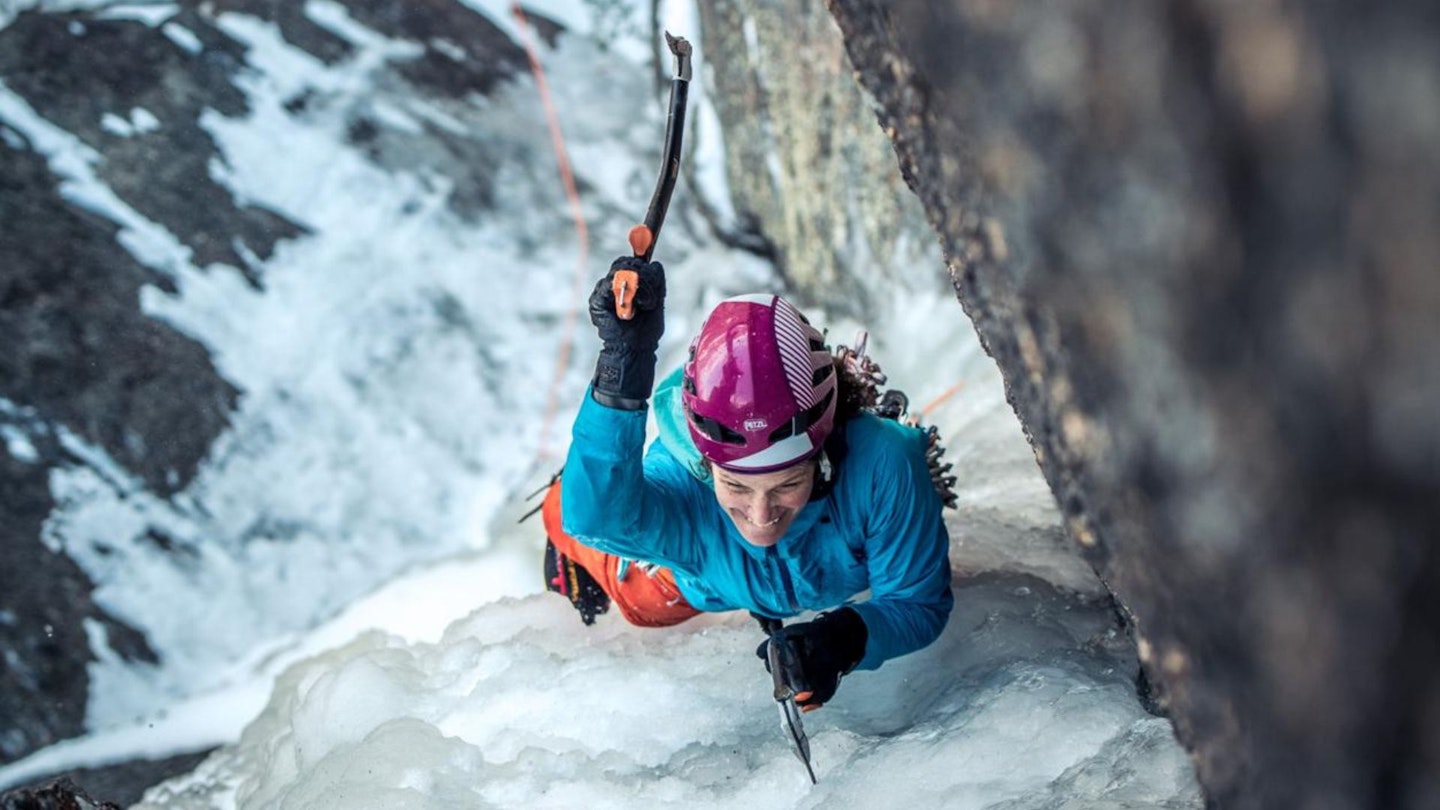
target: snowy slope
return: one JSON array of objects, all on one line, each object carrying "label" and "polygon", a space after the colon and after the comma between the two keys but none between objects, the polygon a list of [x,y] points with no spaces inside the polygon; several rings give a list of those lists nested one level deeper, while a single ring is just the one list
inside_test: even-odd
[{"label": "snowy slope", "polygon": [[[0,116],[41,146],[75,198],[125,227],[121,238],[140,259],[174,276],[179,293],[148,292],[146,310],[206,344],[222,374],[245,392],[238,415],[193,485],[170,503],[150,498],[94,448],[75,447],[93,463],[55,475],[52,534],[97,583],[96,601],[145,632],[164,663],[151,667],[121,660],[96,638],[88,736],[0,770],[0,787],[64,767],[229,744],[193,774],[152,791],[145,807],[435,807],[480,806],[923,807],[1200,806],[1192,776],[1167,723],[1144,714],[1133,693],[1134,662],[1093,577],[1065,547],[1053,506],[994,372],[948,289],[906,291],[879,305],[871,350],[918,407],[929,402],[961,473],[961,508],[950,517],[958,608],[941,643],[846,683],[836,704],[808,717],[821,784],[811,789],[781,736],[751,624],[741,616],[705,617],[666,631],[636,631],[611,615],[587,630],[558,596],[538,594],[539,524],[513,525],[521,494],[544,482],[586,380],[595,349],[583,322],[549,417],[551,384],[576,305],[576,258],[588,256],[581,287],[588,288],[650,196],[662,110],[611,101],[649,97],[647,21],[576,1],[531,4],[582,31],[605,30],[607,48],[578,35],[542,52],[581,188],[592,245],[581,245],[571,225],[535,86],[527,77],[464,106],[434,105],[376,84],[382,57],[409,47],[363,28],[334,4],[311,0],[306,14],[359,48],[354,58],[328,66],[286,44],[270,25],[238,13],[220,14],[218,25],[248,46],[250,118],[205,122],[225,153],[228,187],[305,225],[313,234],[285,244],[266,266],[263,294],[233,274],[196,268],[174,240],[107,193],[85,148],[0,87]],[[497,152],[497,211],[477,224],[448,209],[445,174],[384,171],[344,142],[344,129],[357,108],[402,131],[421,124],[481,130]],[[671,364],[709,306],[727,294],[777,285],[772,267],[714,243],[684,200],[688,192],[720,200],[713,137],[699,159],[710,187],[679,192],[659,250],[672,279],[662,364]],[[197,551],[187,558],[112,539],[156,524]],[[309,87],[323,99],[302,118],[284,113],[284,102]],[[518,37],[505,2],[471,3]],[[112,9],[163,24],[166,3]],[[859,325],[814,314],[845,343]],[[679,3],[666,5],[674,26],[690,17]],[[709,121],[698,85],[696,121]]]},{"label": "snowy slope", "polygon": [[766,674],[752,651],[761,635],[747,616],[707,616],[668,630],[637,630],[610,616],[585,629],[561,599],[538,596],[494,604],[453,625],[438,644],[410,644],[377,632],[287,671],[264,713],[248,728],[239,744],[214,755],[192,775],[151,791],[142,808],[637,807],[1199,807],[1187,760],[1172,740],[1168,722],[1143,713],[1121,666],[1103,651],[1109,612],[1072,601],[1033,579],[983,576],[957,586],[958,607],[942,640],[921,652],[848,680],[835,704],[806,716],[819,784],[813,788],[779,728]]}]

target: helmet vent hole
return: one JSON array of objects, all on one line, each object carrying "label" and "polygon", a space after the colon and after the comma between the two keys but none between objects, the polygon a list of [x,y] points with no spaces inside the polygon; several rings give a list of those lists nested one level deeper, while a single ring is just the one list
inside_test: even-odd
[{"label": "helmet vent hole", "polygon": [[689,415],[692,422],[699,431],[712,440],[723,443],[744,446],[746,442],[744,436],[728,428],[711,418],[702,416],[691,411]]},{"label": "helmet vent hole", "polygon": [[825,415],[830,404],[834,397],[834,390],[826,393],[824,397],[814,405],[802,411],[772,432],[769,437],[769,441],[773,443],[807,431]]}]

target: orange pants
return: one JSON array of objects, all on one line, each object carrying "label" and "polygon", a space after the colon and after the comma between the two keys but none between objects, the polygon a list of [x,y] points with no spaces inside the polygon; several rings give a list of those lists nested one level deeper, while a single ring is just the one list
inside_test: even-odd
[{"label": "orange pants", "polygon": [[621,579],[622,558],[589,547],[564,532],[561,525],[560,491],[561,483],[558,479],[550,488],[543,503],[542,516],[547,535],[558,551],[585,569],[611,598],[627,621],[637,626],[658,627],[675,625],[701,613],[687,603],[675,583],[673,575],[668,569],[655,567],[648,571],[633,563],[627,566]]}]

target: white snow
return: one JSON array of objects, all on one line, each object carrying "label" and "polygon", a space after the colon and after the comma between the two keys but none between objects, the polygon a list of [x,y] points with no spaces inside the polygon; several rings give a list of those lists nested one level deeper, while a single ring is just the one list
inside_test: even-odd
[{"label": "white snow", "polygon": [[[1144,714],[1133,692],[1133,665],[1094,577],[1063,541],[1055,509],[990,362],[937,268],[935,283],[887,287],[869,325],[809,312],[840,343],[867,326],[873,354],[943,435],[957,469],[960,508],[949,515],[957,608],[940,643],[847,681],[835,703],[807,717],[820,783],[812,788],[782,735],[751,621],[740,615],[704,616],[675,629],[636,630],[613,615],[586,629],[561,597],[539,593],[540,521],[516,525],[523,494],[541,485],[558,462],[540,456],[542,435],[565,438],[597,349],[582,315],[554,414],[545,414],[565,322],[584,306],[572,286],[578,245],[533,83],[528,76],[467,103],[429,102],[375,82],[386,61],[415,51],[358,24],[339,4],[310,0],[305,13],[356,45],[354,58],[329,66],[286,44],[270,24],[231,11],[217,23],[248,48],[242,82],[253,112],[244,120],[209,114],[201,121],[224,154],[211,171],[242,202],[274,210],[308,229],[258,266],[263,292],[226,266],[195,267],[185,245],[118,199],[95,174],[97,155],[0,84],[0,117],[46,156],[68,200],[119,224],[121,244],[174,281],[178,292],[144,289],[143,310],[208,346],[219,372],[242,392],[237,412],[192,484],[169,500],[155,497],[97,448],[62,430],[61,441],[83,464],[55,471],[46,541],[70,554],[96,583],[96,603],[144,633],[163,661],[157,667],[124,661],[95,631],[88,733],[0,769],[0,788],[72,767],[224,746],[193,773],[153,790],[142,807],[897,807],[1200,807],[1192,773],[1166,722]],[[576,31],[542,53],[575,170],[583,184],[595,278],[643,212],[654,182],[664,105],[615,103],[652,95],[648,17],[583,0],[540,0],[526,4]],[[662,368],[674,366],[707,309],[728,294],[778,287],[773,267],[713,242],[684,198],[725,199],[720,132],[698,80],[692,89],[702,189],[679,188],[660,246],[670,276]],[[480,135],[495,152],[495,209],[467,222],[446,204],[455,181],[439,169],[383,170],[344,138],[361,115],[399,136],[416,137],[422,121]],[[126,7],[188,49],[200,43],[160,13],[169,4]],[[517,32],[508,1],[468,0],[506,31]],[[664,2],[664,26],[694,25],[692,4]],[[117,132],[153,125],[135,110],[106,123]],[[22,458],[27,434],[7,424],[0,436]],[[299,116],[284,107],[302,93],[310,100]]]},{"label": "white snow", "polygon": [[32,442],[24,433],[9,425],[0,426],[0,436],[3,436],[7,446],[7,450],[11,457],[26,463],[33,463],[38,460],[38,454]]},{"label": "white snow", "polygon": [[7,450],[11,457],[24,463],[34,463],[39,460],[39,454],[27,430],[31,423],[36,421],[35,415],[31,409],[18,406],[6,398],[0,397],[0,416],[6,421],[0,422],[0,439],[4,440]]},{"label": "white snow", "polygon": [[59,743],[0,770],[0,786],[18,784],[80,765],[101,765],[138,757],[159,758],[234,742],[265,705],[276,676],[295,662],[347,643],[367,632],[381,631],[411,642],[437,642],[450,622],[485,603],[537,592],[540,584],[533,574],[534,549],[513,539],[485,552],[459,555],[441,564],[404,573],[320,626],[300,635],[276,639],[251,651],[242,659],[231,664],[225,687],[175,702],[139,723],[117,727]]},{"label": "white snow", "polygon": [[943,639],[924,651],[848,679],[834,704],[804,717],[819,783],[812,787],[780,728],[768,677],[753,651],[761,633],[744,615],[704,616],[674,629],[641,630],[610,614],[586,629],[563,600],[553,595],[501,600],[452,625],[439,643],[410,643],[378,631],[303,662],[281,676],[269,704],[236,744],[216,753],[196,773],[152,790],[139,808],[486,807],[912,807],[1195,807],[1199,804],[1187,759],[1174,743],[1168,723],[1142,712],[1125,673],[1108,655],[1082,652],[1088,633],[1104,636],[1111,621],[1106,609],[1068,599],[1033,581],[980,577],[957,585],[957,610]]},{"label": "white snow", "polygon": [[202,53],[204,48],[203,43],[194,32],[177,23],[171,22],[162,25],[161,30],[170,40],[185,50],[193,54]]},{"label": "white snow", "polygon": [[0,438],[4,439],[7,447],[7,451],[11,457],[26,463],[33,463],[38,460],[38,452],[26,434],[11,425],[0,425]]},{"label": "white snow", "polygon": [[95,4],[97,19],[122,19],[135,20],[154,26],[162,24],[177,12],[178,4],[163,2],[137,2],[133,3],[112,2],[101,4]]},{"label": "white snow", "polygon": [[150,132],[158,129],[161,125],[160,121],[150,112],[142,108],[135,108],[130,111],[129,117],[123,117],[107,112],[102,116],[101,125],[107,132],[122,137],[129,137]]}]

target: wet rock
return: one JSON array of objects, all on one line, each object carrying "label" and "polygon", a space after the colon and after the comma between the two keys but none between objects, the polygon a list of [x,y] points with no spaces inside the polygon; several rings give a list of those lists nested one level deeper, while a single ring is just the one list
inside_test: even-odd
[{"label": "wet rock", "polygon": [[[99,806],[130,807],[140,802],[146,790],[169,779],[191,771],[211,753],[213,749],[152,760],[140,759],[92,768],[75,769],[36,780],[34,784],[15,788],[4,796],[55,789],[56,784],[76,794],[103,797],[107,803]],[[8,807],[0,797],[0,810]]]},{"label": "wet rock", "polygon": [[8,348],[0,357],[0,396],[34,411],[39,421],[60,424],[99,447],[161,495],[175,492],[192,478],[211,441],[224,429],[238,392],[218,376],[203,346],[140,311],[140,288],[147,284],[168,287],[168,280],[141,264],[115,241],[118,226],[68,202],[58,192],[59,179],[19,135],[14,133],[0,148],[0,173],[6,193],[0,196],[0,217],[6,224],[0,247],[0,343]]},{"label": "wet rock", "polygon": [[[92,612],[89,578],[67,557],[49,550],[40,541],[42,526],[54,504],[48,489],[48,469],[31,458],[17,459],[0,440],[0,512],[7,518],[0,522],[0,646],[6,666],[0,668],[0,717],[6,718],[0,729],[0,762],[9,762],[32,750],[83,732],[88,682],[86,665],[91,658],[82,623]],[[38,437],[29,441],[32,446],[47,444]],[[14,422],[0,419],[0,423],[15,429]]]},{"label": "wet rock", "polygon": [[0,146],[0,220],[6,223],[0,242],[0,344],[0,424],[7,438],[0,446],[0,598],[0,646],[7,664],[0,672],[0,706],[7,721],[0,735],[0,762],[83,730],[90,652],[83,622],[89,617],[101,622],[137,658],[155,657],[141,635],[97,609],[90,601],[91,581],[66,555],[42,542],[43,525],[54,505],[48,486],[50,469],[78,461],[59,439],[62,429],[93,443],[158,494],[174,493],[193,477],[210,444],[226,425],[237,391],[218,377],[203,347],[140,312],[139,288],[147,282],[165,284],[114,242],[116,226],[64,201],[43,159],[17,134],[9,131]]},{"label": "wet rock", "polygon": [[243,66],[244,48],[199,19],[186,28],[204,45],[200,51],[188,49],[155,28],[136,20],[96,18],[87,14],[24,14],[0,31],[0,71],[11,90],[24,98],[38,113],[104,155],[95,171],[123,201],[143,216],[162,225],[192,252],[195,266],[223,265],[243,274],[254,286],[260,286],[259,269],[250,257],[268,259],[278,241],[303,234],[303,227],[261,207],[241,203],[212,176],[211,165],[226,161],[199,120],[207,109],[234,118],[249,112],[244,94],[234,84],[234,74]]},{"label": "wet rock", "polygon": [[1440,625],[1439,594],[1440,368],[1440,163],[1432,147],[1440,134],[1440,21],[1422,3],[1309,7],[1201,2],[1048,4],[1032,2],[891,3],[829,0],[861,82],[877,98],[879,120],[943,245],[957,293],[994,359],[1075,540],[1133,620],[1148,681],[1192,756],[1211,803],[1218,807],[1421,808],[1440,803]]},{"label": "wet rock", "polygon": [[0,794],[0,810],[120,810],[120,805],[106,801],[98,801],[92,798],[70,781],[62,779],[41,787],[18,789]]}]

